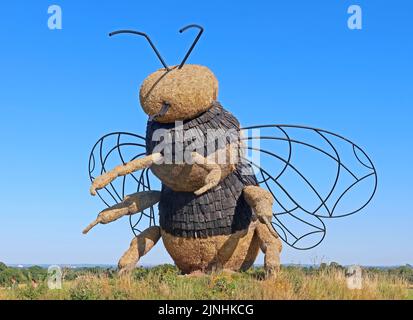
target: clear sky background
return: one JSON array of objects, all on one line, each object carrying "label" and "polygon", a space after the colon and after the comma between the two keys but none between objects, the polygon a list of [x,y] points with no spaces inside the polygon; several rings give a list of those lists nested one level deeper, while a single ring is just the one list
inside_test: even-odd
[{"label": "clear sky background", "polygon": [[[309,263],[333,260],[345,264],[391,265],[413,263],[412,161],[413,45],[413,3],[409,1],[316,1],[203,1],[101,1],[2,1],[0,5],[0,200],[0,260],[9,263],[115,263],[127,248],[132,237],[127,219],[97,228],[86,237],[80,233],[103,207],[99,199],[90,197],[87,171],[88,155],[95,141],[103,134],[117,130],[144,133],[147,118],[138,105],[138,89],[143,79],[161,66],[144,40],[132,38],[109,39],[108,32],[121,28],[132,28],[149,33],[169,64],[178,64],[193,39],[192,34],[180,36],[177,30],[190,23],[201,23],[207,31],[188,62],[206,65],[213,70],[220,82],[220,101],[238,117],[242,124],[279,123],[304,124],[332,130],[352,139],[365,148],[376,164],[380,176],[378,192],[372,204],[361,214],[329,223],[327,236],[322,245],[310,251],[301,252],[286,248],[281,256],[284,263]],[[363,29],[358,31],[347,29],[347,7],[357,3],[363,8]],[[59,4],[63,10],[63,30],[52,31],[47,28],[48,5]],[[141,261],[147,264],[172,262],[160,244]]]}]

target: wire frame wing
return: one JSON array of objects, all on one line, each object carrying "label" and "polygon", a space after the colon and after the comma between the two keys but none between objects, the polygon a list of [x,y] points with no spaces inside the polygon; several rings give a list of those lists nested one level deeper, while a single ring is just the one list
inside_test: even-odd
[{"label": "wire frame wing", "polygon": [[[145,138],[139,135],[123,132],[116,132],[105,135],[97,141],[92,150],[89,159],[89,175],[91,182],[97,177],[109,171],[118,165],[125,164],[138,158],[146,155],[146,147]],[[148,168],[144,170],[121,177],[111,183],[106,187],[98,192],[99,198],[109,207],[119,203],[123,200],[125,196],[133,193],[151,190],[156,186],[156,181]],[[130,225],[133,233],[137,235],[146,228],[157,224],[154,206],[150,208],[129,217]]]},{"label": "wire frame wing", "polygon": [[243,159],[252,165],[262,186],[270,191],[275,199],[273,224],[282,239],[292,247],[303,250],[313,248],[322,242],[325,236],[326,228],[323,219],[328,218],[337,218],[351,215],[360,211],[370,203],[377,189],[377,173],[373,163],[365,152],[353,142],[337,134],[324,130],[309,127],[290,125],[265,125],[243,128],[241,136],[244,147],[248,152]]}]

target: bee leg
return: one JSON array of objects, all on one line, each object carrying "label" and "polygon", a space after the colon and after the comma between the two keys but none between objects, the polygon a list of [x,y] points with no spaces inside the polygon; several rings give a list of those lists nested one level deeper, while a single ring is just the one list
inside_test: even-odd
[{"label": "bee leg", "polygon": [[96,191],[102,189],[117,178],[117,177],[124,176],[137,171],[151,167],[155,163],[162,161],[163,157],[160,153],[155,153],[145,157],[136,159],[123,165],[117,166],[112,170],[98,177],[94,180],[90,189],[90,193],[94,196],[97,194]]},{"label": "bee leg", "polygon": [[194,162],[195,163],[202,167],[209,172],[205,179],[205,185],[198,190],[194,192],[198,196],[203,194],[211,189],[215,187],[219,184],[221,179],[222,173],[221,167],[217,164],[210,160],[209,160],[198,153],[194,151],[191,155]]},{"label": "bee leg", "polygon": [[278,271],[280,265],[279,254],[282,249],[282,245],[278,235],[271,224],[272,214],[273,198],[271,193],[257,186],[248,186],[244,188],[243,195],[246,201],[250,206],[259,220],[256,229],[256,233],[259,240],[261,249],[265,255],[265,268],[268,276],[270,276]]},{"label": "bee leg", "polygon": [[280,266],[280,253],[282,249],[282,244],[280,238],[276,237],[268,230],[267,226],[259,222],[255,231],[259,241],[260,247],[265,256],[264,259],[264,266],[267,277],[272,277],[276,276],[277,272],[279,272]]},{"label": "bee leg", "polygon": [[278,234],[277,234],[272,226],[271,222],[273,214],[272,210],[274,200],[272,194],[266,190],[261,188],[257,186],[246,186],[243,191],[243,195],[245,199],[249,206],[250,206],[261,223],[265,224],[273,235],[278,238]]},{"label": "bee leg", "polygon": [[160,227],[154,226],[145,230],[133,239],[128,250],[124,254],[119,261],[118,266],[120,274],[124,274],[129,272],[133,270],[141,257],[142,257],[146,254],[154,247],[161,237],[161,232]]},{"label": "bee leg", "polygon": [[121,218],[126,215],[132,215],[142,211],[154,205],[160,201],[160,197],[161,193],[158,191],[147,191],[143,192],[139,192],[125,197],[125,198],[122,202],[103,211],[98,215],[97,219],[90,224],[82,233],[86,234],[94,227],[99,224],[107,224],[115,221]]}]

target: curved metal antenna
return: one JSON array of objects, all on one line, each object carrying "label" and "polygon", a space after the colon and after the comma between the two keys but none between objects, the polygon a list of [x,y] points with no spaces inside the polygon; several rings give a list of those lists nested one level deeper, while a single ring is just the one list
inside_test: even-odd
[{"label": "curved metal antenna", "polygon": [[118,30],[120,31],[116,31],[109,33],[110,38],[111,37],[118,34],[133,34],[142,36],[146,38],[159,59],[164,67],[167,71],[171,71],[170,70],[153,43],[147,34],[146,34],[142,32],[131,30]]},{"label": "curved metal antenna", "polygon": [[203,27],[200,26],[196,24],[191,24],[178,31],[181,33],[182,33],[191,28],[196,28],[200,29],[200,31],[197,36],[195,40],[184,58],[178,69],[182,69],[193,50],[200,38],[204,31]]}]

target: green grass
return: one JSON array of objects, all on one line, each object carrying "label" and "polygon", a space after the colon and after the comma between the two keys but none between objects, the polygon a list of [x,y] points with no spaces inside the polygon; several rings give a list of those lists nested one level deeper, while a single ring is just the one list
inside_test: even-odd
[{"label": "green grass", "polygon": [[262,268],[253,269],[245,273],[221,273],[208,275],[195,278],[179,275],[178,270],[172,266],[161,266],[150,269],[138,268],[129,276],[119,277],[114,273],[98,273],[84,272],[72,280],[63,282],[63,288],[59,290],[49,290],[45,282],[41,282],[37,288],[33,288],[30,284],[22,284],[15,288],[0,288],[0,299],[49,300],[118,300],[131,299],[135,300],[148,299],[194,299],[198,300],[219,299],[262,299],[266,300],[293,299],[406,299],[412,299],[412,290],[408,288],[408,283],[401,278],[383,273],[366,273],[364,277],[364,285],[362,290],[349,290],[346,285],[344,271],[340,269],[325,269],[283,268],[275,279],[264,280]]}]

